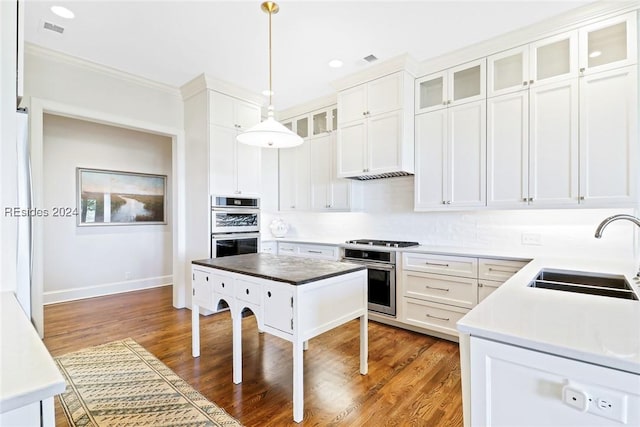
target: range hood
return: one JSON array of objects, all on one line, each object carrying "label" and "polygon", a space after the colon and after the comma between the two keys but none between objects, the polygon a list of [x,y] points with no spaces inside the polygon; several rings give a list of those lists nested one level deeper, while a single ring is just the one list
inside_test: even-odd
[{"label": "range hood", "polygon": [[365,175],[346,177],[349,179],[351,179],[363,181],[387,178],[406,176],[413,176],[414,174],[409,172],[401,171],[394,171],[396,172],[391,172],[372,175],[371,174]]}]

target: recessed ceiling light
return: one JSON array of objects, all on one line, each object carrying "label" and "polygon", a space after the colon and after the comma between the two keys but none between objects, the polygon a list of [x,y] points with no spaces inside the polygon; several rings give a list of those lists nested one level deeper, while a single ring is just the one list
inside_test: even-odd
[{"label": "recessed ceiling light", "polygon": [[595,58],[601,56],[602,52],[598,50],[594,51],[592,51],[589,55],[590,58]]},{"label": "recessed ceiling light", "polygon": [[332,60],[328,63],[329,67],[334,68],[339,68],[343,66],[343,62],[341,60],[335,59],[333,60]]},{"label": "recessed ceiling light", "polygon": [[51,6],[51,11],[58,16],[68,19],[73,19],[76,15],[70,10],[65,7],[61,6]]},{"label": "recessed ceiling light", "polygon": [[275,93],[273,91],[267,90],[263,90],[262,93],[262,95],[267,96],[271,96]]}]

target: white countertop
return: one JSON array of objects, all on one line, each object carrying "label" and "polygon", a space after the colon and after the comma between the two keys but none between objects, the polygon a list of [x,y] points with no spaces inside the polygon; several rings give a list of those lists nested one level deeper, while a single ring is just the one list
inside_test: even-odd
[{"label": "white countertop", "polygon": [[0,292],[0,330],[1,334],[0,347],[0,413],[4,413],[53,396],[64,392],[66,384],[54,361],[34,328],[21,308],[13,292]]},{"label": "white countertop", "polygon": [[640,295],[639,283],[633,280],[637,269],[636,262],[607,261],[591,259],[563,258],[555,257],[546,259],[539,257],[529,263],[459,321],[457,329],[461,332],[609,367],[640,374],[640,301],[620,299],[537,288],[527,286],[542,268],[624,275],[634,289],[636,295]]}]

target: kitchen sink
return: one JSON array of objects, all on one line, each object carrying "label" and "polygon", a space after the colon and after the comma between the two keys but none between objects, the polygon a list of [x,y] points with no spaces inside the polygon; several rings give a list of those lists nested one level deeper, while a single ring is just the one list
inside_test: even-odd
[{"label": "kitchen sink", "polygon": [[528,286],[537,288],[552,289],[561,291],[572,292],[625,299],[638,300],[638,298],[625,278],[619,275],[606,275],[595,273],[578,272],[559,270],[547,270],[543,269],[538,274],[531,282]]}]

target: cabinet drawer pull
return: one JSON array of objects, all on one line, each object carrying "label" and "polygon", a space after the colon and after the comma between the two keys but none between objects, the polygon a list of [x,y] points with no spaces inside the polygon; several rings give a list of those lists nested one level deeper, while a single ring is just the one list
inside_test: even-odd
[{"label": "cabinet drawer pull", "polygon": [[208,276],[204,279],[208,282],[209,281],[209,277]]},{"label": "cabinet drawer pull", "polygon": [[307,250],[308,253],[321,254],[322,254],[322,252],[317,250]]},{"label": "cabinet drawer pull", "polygon": [[449,264],[447,263],[437,263],[426,261],[425,264],[428,265],[444,267],[449,267]]},{"label": "cabinet drawer pull", "polygon": [[515,271],[510,269],[502,269],[490,267],[489,266],[488,271],[502,272],[505,273],[515,273]]},{"label": "cabinet drawer pull", "polygon": [[451,318],[446,318],[435,316],[428,314],[426,314],[426,317],[431,318],[432,318],[444,321],[449,321],[450,319]]},{"label": "cabinet drawer pull", "polygon": [[484,287],[483,283],[480,283],[479,281],[478,286],[479,287]]},{"label": "cabinet drawer pull", "polygon": [[440,291],[449,292],[449,289],[447,288],[434,287],[427,285],[425,285],[425,288],[429,289],[438,290]]}]

